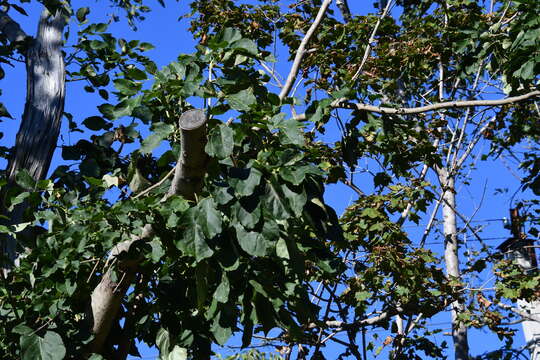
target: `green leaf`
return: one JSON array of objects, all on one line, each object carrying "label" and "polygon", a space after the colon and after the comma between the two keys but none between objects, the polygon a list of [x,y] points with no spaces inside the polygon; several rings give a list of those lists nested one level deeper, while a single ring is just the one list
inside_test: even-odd
[{"label": "green leaf", "polygon": [[261,171],[255,168],[240,169],[234,168],[230,168],[230,177],[229,182],[235,193],[241,196],[248,196],[253,194],[256,187],[260,184],[262,176]]},{"label": "green leaf", "polygon": [[232,129],[228,126],[224,124],[220,124],[211,130],[208,136],[208,141],[205,148],[206,153],[211,156],[219,159],[223,159],[228,157],[232,154],[234,146],[234,133]]},{"label": "green leaf", "polygon": [[286,119],[284,113],[274,115],[270,121],[270,130],[279,129],[279,138],[282,143],[287,145],[288,144],[297,145],[301,146],[304,145],[304,133],[302,130],[302,123],[294,119]]},{"label": "green leaf", "polygon": [[30,175],[26,169],[21,169],[16,175],[16,183],[22,187],[23,189],[30,190],[34,189],[36,182]]},{"label": "green leaf", "polygon": [[151,50],[155,48],[155,46],[150,43],[146,42],[143,42],[139,44],[138,48],[142,51],[147,51]]},{"label": "green leaf", "polygon": [[290,259],[290,256],[286,242],[283,238],[281,238],[277,241],[276,248],[276,254],[279,258],[288,259],[286,260]]},{"label": "green leaf", "polygon": [[59,360],[63,359],[66,353],[66,350],[63,344],[62,338],[56,332],[47,331],[44,337],[42,338],[35,334],[31,335],[23,335],[20,339],[20,343],[22,355],[22,360]]},{"label": "green leaf", "polygon": [[170,352],[169,350],[171,345],[169,332],[165,329],[164,328],[160,328],[157,333],[156,338],[156,344],[158,348],[160,351],[160,356],[163,358],[167,358]]},{"label": "green leaf", "polygon": [[241,49],[246,51],[247,53],[255,56],[258,55],[258,50],[257,46],[255,42],[249,39],[244,38],[239,40],[238,40],[231,44],[231,48],[236,49]]},{"label": "green leaf", "polygon": [[241,33],[238,29],[230,28],[225,28],[221,33],[220,40],[225,42],[227,43],[231,43],[241,39],[242,37]]},{"label": "green leaf", "polygon": [[168,355],[169,356],[165,359],[168,360],[187,360],[188,356],[188,354],[187,349],[179,347],[178,345],[175,345],[173,349]]},{"label": "green leaf", "polygon": [[266,188],[265,199],[264,203],[266,208],[267,208],[274,219],[283,220],[289,219],[291,215],[287,204],[287,200],[284,195],[281,186],[278,182],[274,175],[267,184]]},{"label": "green leaf", "polygon": [[283,193],[288,202],[291,209],[297,217],[300,217],[302,214],[304,206],[307,200],[307,196],[303,188],[301,193],[297,193],[291,190],[285,185],[283,185],[282,188]]},{"label": "green leaf", "polygon": [[184,229],[180,240],[176,242],[176,247],[187,255],[194,256],[197,261],[200,261],[211,256],[214,252],[208,245],[206,240],[212,238],[221,233],[222,229],[222,225],[221,214],[216,210],[217,205],[212,198],[206,198],[199,202],[196,206],[189,209],[184,215],[181,220],[181,225]]},{"label": "green leaf", "polygon": [[225,273],[224,272],[222,278],[221,282],[216,289],[214,293],[214,299],[221,303],[225,303],[227,302],[229,297],[230,287],[229,281]]},{"label": "green leaf", "polygon": [[233,205],[232,209],[234,213],[237,220],[247,229],[253,229],[259,223],[261,216],[262,211],[259,205],[259,197],[250,197],[248,198],[243,198],[238,202]]},{"label": "green leaf", "polygon": [[222,310],[219,315],[215,317],[211,330],[216,340],[219,345],[224,345],[232,334],[232,330],[230,325],[226,324],[222,324],[224,315],[223,314],[224,311]]},{"label": "green leaf", "polygon": [[152,126],[152,134],[143,140],[140,150],[141,153],[146,154],[151,152],[166,138],[174,131],[174,127],[172,125],[160,122],[156,123]]},{"label": "green leaf", "polygon": [[137,68],[131,68],[126,71],[126,75],[135,80],[146,80],[147,78],[146,72],[143,71]]},{"label": "green leaf", "polygon": [[257,101],[252,88],[247,88],[249,89],[242,90],[238,93],[226,96],[227,101],[232,108],[239,111],[248,111],[251,105],[255,104]]},{"label": "green leaf", "polygon": [[127,96],[131,96],[137,94],[140,90],[143,84],[135,82],[131,80],[120,78],[122,79],[117,79],[113,80],[114,85],[117,90],[122,94]]},{"label": "green leaf", "polygon": [[237,237],[238,242],[241,248],[248,254],[252,256],[261,257],[266,256],[269,245],[266,240],[261,233],[255,232],[249,232],[244,229],[242,225],[236,223],[234,226],[236,231]]},{"label": "green leaf", "polygon": [[293,184],[293,185],[297,185],[301,184],[304,180],[307,174],[321,175],[321,171],[317,168],[311,165],[303,165],[296,167],[285,167],[280,170],[279,175],[285,180]]},{"label": "green leaf", "polygon": [[86,18],[90,11],[91,10],[87,7],[82,7],[77,10],[76,15],[77,20],[81,23],[85,23],[86,22]]},{"label": "green leaf", "polygon": [[94,131],[98,131],[103,129],[107,130],[111,128],[112,124],[104,120],[102,117],[98,116],[92,116],[83,120],[83,125],[84,125],[89,129]]}]

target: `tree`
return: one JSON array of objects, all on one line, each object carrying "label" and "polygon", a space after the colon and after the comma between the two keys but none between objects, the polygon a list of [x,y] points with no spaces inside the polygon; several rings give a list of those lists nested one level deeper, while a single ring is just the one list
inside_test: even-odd
[{"label": "tree", "polygon": [[[123,359],[137,354],[136,339],[159,348],[161,359],[209,358],[219,345],[227,344],[233,334],[240,334],[243,349],[261,339],[287,357],[323,359],[328,341],[341,346],[341,357],[367,358],[367,351],[385,351],[394,359],[444,358],[445,344],[436,344],[426,320],[450,310],[455,359],[471,358],[467,335],[469,328],[486,328],[507,340],[505,346],[484,356],[513,355],[511,318],[529,319],[510,305],[512,301],[538,299],[538,272],[524,273],[486,245],[464,256],[460,237],[468,233],[482,241],[482,234],[460,210],[456,194],[458,185],[470,180],[469,171],[478,165],[477,144],[488,144],[491,150],[480,153],[485,159],[511,155],[525,171],[521,185],[538,195],[538,96],[540,5],[535,1],[491,1],[489,8],[474,0],[419,0],[376,2],[377,8],[369,15],[358,15],[352,2],[324,0],[292,2],[289,7],[272,0],[245,2],[202,0],[191,2],[191,33],[200,42],[192,55],[183,54],[161,70],[144,52],[153,45],[107,32],[110,22],[124,20],[117,16],[90,24],[91,9],[67,2],[45,1],[36,36],[27,36],[10,14],[26,12],[22,6],[4,0],[0,16],[3,63],[22,58],[26,62],[28,88],[25,108],[15,146],[1,150],[9,162],[2,179],[2,273],[0,350],[6,359],[64,358]],[[105,100],[95,115],[82,120],[64,112],[65,81],[85,80],[85,90]],[[70,132],[81,132],[85,137],[74,145],[61,147],[63,161],[47,179],[62,119],[68,122]],[[339,218],[330,204],[324,188],[331,183],[349,188],[357,198]],[[151,8],[141,0],[110,2],[125,12],[125,18],[134,30]],[[445,262],[427,245],[440,206],[443,210]],[[492,266],[499,280],[493,293],[469,284]],[[277,49],[282,45],[290,58],[285,77],[279,75]],[[421,240],[405,231],[405,225],[428,220]],[[77,21],[77,36],[72,48],[64,47],[71,21]],[[374,328],[386,329],[384,340],[369,334]],[[330,143],[321,141],[327,131],[339,135]],[[523,193],[532,213],[538,201]],[[4,105],[0,115],[11,117]]]}]

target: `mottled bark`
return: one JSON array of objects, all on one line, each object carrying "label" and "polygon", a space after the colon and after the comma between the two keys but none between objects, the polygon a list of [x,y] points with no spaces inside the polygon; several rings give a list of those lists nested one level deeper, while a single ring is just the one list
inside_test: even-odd
[{"label": "mottled bark", "polygon": [[[4,12],[0,12],[0,29],[11,42],[18,42],[29,39],[28,46],[22,51],[25,58],[27,74],[27,88],[26,101],[21,123],[16,139],[16,144],[9,160],[7,172],[9,184],[8,188],[14,183],[16,173],[21,170],[27,170],[34,179],[43,179],[47,174],[58,138],[64,106],[65,90],[65,68],[62,50],[62,36],[65,23],[64,17],[59,13],[54,16],[44,9],[39,22],[37,35],[34,39],[27,38],[19,25],[15,22]],[[2,240],[2,253],[8,259],[8,263],[3,265],[3,269],[7,270],[15,261],[17,256],[17,243],[15,237],[7,237]],[[22,222],[26,204],[24,202],[8,214],[10,224],[17,224]]]},{"label": "mottled bark", "polygon": [[[457,234],[456,214],[455,210],[456,206],[455,191],[455,179],[444,169],[438,169],[439,179],[444,191],[443,200],[443,222],[445,241],[445,256],[446,270],[448,278],[460,280],[459,259],[459,248]],[[454,301],[451,306],[452,328],[452,334],[454,345],[455,360],[468,360],[469,347],[468,344],[467,327],[462,323],[457,320],[458,314],[464,311],[464,304],[458,301]]]}]

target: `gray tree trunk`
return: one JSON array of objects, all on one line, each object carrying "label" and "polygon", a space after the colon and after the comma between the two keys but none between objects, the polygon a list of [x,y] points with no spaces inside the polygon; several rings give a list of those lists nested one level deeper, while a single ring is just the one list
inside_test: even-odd
[{"label": "gray tree trunk", "polygon": [[[95,337],[89,345],[89,352],[98,353],[104,353],[109,350],[104,348],[111,331],[113,325],[117,318],[124,296],[135,278],[138,270],[138,265],[142,259],[126,257],[118,261],[118,256],[123,253],[127,254],[132,246],[136,246],[137,243],[148,241],[155,234],[151,225],[147,224],[143,229],[142,234],[132,240],[118,244],[111,250],[108,262],[115,263],[117,275],[116,280],[113,276],[113,269],[109,268],[105,273],[100,282],[91,295],[91,301],[88,313],[89,327]],[[195,195],[201,190],[206,170],[207,156],[204,150],[206,142],[206,126],[207,118],[202,110],[190,110],[183,114],[179,120],[179,126],[181,130],[181,148],[174,176],[165,199],[177,194],[191,200],[195,200]]]},{"label": "gray tree trunk", "polygon": [[[460,279],[459,260],[459,250],[457,234],[456,216],[455,181],[454,177],[449,175],[446,169],[438,169],[439,179],[444,191],[442,208],[443,214],[443,223],[445,239],[445,259],[447,275],[449,279]],[[457,301],[452,303],[451,317],[452,315],[452,335],[454,344],[455,360],[468,360],[469,349],[467,331],[467,327],[457,320],[458,314],[464,311],[464,304]]]},{"label": "gray tree trunk", "polygon": [[[65,92],[65,68],[62,50],[63,41],[62,36],[66,21],[60,12],[53,16],[45,9],[42,13],[39,22],[37,36],[31,40],[24,54],[26,62],[27,78],[27,90],[25,107],[20,127],[17,134],[15,147],[9,161],[7,172],[9,185],[13,185],[17,171],[25,169],[36,180],[43,179],[48,171],[58,138],[64,106]],[[13,42],[24,40],[26,36],[18,24],[11,19],[8,15],[2,12],[0,16],[0,30]],[[10,267],[17,258],[17,245],[15,237],[8,237],[2,240],[2,253],[9,259],[9,263],[3,266],[4,270]],[[17,224],[21,222],[25,208],[25,204],[21,204],[9,214],[10,224]]]}]

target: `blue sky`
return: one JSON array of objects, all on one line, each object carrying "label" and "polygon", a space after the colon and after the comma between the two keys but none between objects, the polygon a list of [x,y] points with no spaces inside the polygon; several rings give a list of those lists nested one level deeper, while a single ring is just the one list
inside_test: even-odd
[{"label": "blue sky", "polygon": [[[473,221],[486,226],[482,235],[489,245],[496,246],[509,235],[508,230],[504,229],[501,219],[508,216],[509,202],[510,197],[519,186],[518,180],[499,162],[479,162],[469,185],[459,185],[458,190],[458,202],[461,213],[468,215],[474,213],[477,206],[481,205]],[[120,34],[127,39],[137,39],[155,44],[155,49],[147,53],[160,67],[174,61],[179,54],[193,52],[195,43],[187,29],[189,25],[189,19],[178,18],[189,11],[188,1],[175,2],[169,1],[166,9],[156,4],[135,34],[124,21],[111,24],[109,31],[116,34]],[[12,145],[23,110],[26,85],[24,64],[17,62],[14,68],[5,67],[6,76],[3,81],[1,100],[8,108],[14,119],[6,119],[0,123],[0,132],[4,133],[2,145]],[[65,111],[73,114],[75,121],[80,122],[87,117],[98,114],[96,106],[104,102],[95,94],[88,94],[83,89],[84,83],[80,82],[67,83],[67,91]],[[344,186],[333,185],[327,188],[326,199],[336,210],[339,215],[356,199],[356,195]],[[469,339],[474,356],[497,348],[498,341],[494,335],[485,331],[472,330]],[[78,1],[74,4],[91,7],[90,19],[99,18],[103,21],[105,15],[118,11],[106,5],[107,1]],[[33,5],[28,17],[12,14],[28,34],[32,35],[36,32],[39,8]],[[82,136],[77,133],[70,133],[64,121],[59,145],[66,144],[73,144]],[[350,1],[352,13],[364,14],[372,8],[366,7],[362,1]],[[424,227],[406,223],[407,230],[413,239],[420,239]],[[430,321],[434,324],[443,324],[442,327],[450,328],[450,314],[442,313]],[[442,238],[433,236],[427,240],[433,250],[442,255]],[[140,350],[144,358],[156,358],[156,350],[141,346]],[[288,70],[288,62],[281,60],[278,65],[278,71],[285,77]],[[51,168],[53,170],[61,163],[60,148],[56,152]],[[340,134],[333,128],[324,139],[328,141],[335,140]],[[437,335],[436,339],[439,344],[445,340],[451,345],[450,336]],[[508,188],[509,192],[500,196],[494,196],[497,188]],[[366,182],[357,184],[368,191],[373,187],[366,177]],[[517,346],[523,344],[522,335],[518,334],[515,342]],[[72,23],[71,37],[75,38],[77,25]],[[467,246],[475,247],[479,245],[470,237]],[[331,358],[334,352],[330,347],[327,355]],[[421,221],[421,225],[425,225],[427,218]],[[487,271],[485,275],[487,281],[490,275]],[[5,163],[0,162],[0,166],[5,167]],[[368,331],[368,337],[374,334]],[[377,331],[383,336],[384,332]],[[435,181],[431,175],[430,180]]]}]

